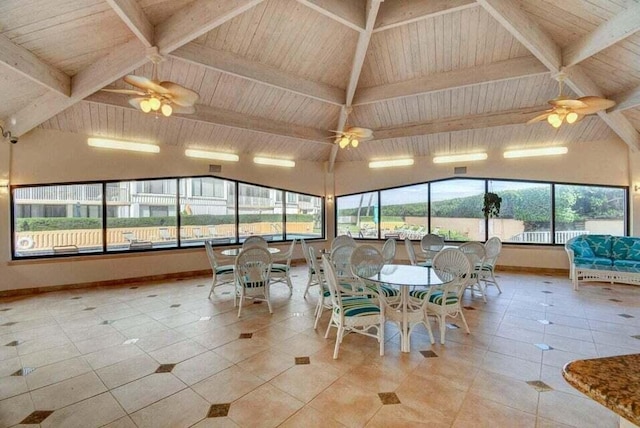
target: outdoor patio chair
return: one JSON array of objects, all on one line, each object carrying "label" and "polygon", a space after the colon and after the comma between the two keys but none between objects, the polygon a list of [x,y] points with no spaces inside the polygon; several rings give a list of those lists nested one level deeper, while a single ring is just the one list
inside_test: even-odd
[{"label": "outdoor patio chair", "polygon": [[169,228],[163,227],[161,228],[159,228],[159,233],[160,239],[165,240],[171,240],[176,238],[172,237],[168,229]]},{"label": "outdoor patio chair", "polygon": [[54,256],[55,255],[64,255],[75,254],[79,254],[79,248],[75,245],[66,245],[62,246],[53,246],[52,248]]},{"label": "outdoor patio chair", "polygon": [[244,250],[237,256],[235,264],[236,282],[234,296],[234,306],[238,306],[238,317],[240,317],[243,305],[245,299],[252,299],[258,301],[266,301],[268,306],[269,312],[273,314],[270,299],[270,273],[272,261],[270,253],[266,249],[258,247],[252,247]]},{"label": "outdoor patio chair", "polygon": [[487,302],[484,284],[480,280],[480,275],[485,258],[486,253],[484,245],[482,243],[475,241],[469,241],[460,245],[459,248],[468,258],[471,264],[471,272],[468,278],[468,287],[471,291],[472,298],[475,292],[479,293],[485,303]]},{"label": "outdoor patio chair", "polygon": [[128,231],[124,232],[122,232],[122,235],[126,242],[130,243],[139,241],[138,237],[136,236],[134,232]]},{"label": "outdoor patio chair", "polygon": [[235,281],[235,276],[234,265],[219,265],[215,253],[212,242],[208,240],[204,242],[207,256],[212,269],[212,284],[210,290],[209,297],[210,299],[216,287],[229,284],[233,284]]}]

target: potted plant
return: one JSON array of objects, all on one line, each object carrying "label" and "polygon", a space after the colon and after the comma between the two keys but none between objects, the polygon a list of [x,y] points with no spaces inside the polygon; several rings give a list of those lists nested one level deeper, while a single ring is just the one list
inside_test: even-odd
[{"label": "potted plant", "polygon": [[502,199],[495,193],[488,192],[484,194],[484,198],[483,211],[485,218],[493,217],[497,217],[499,216]]}]

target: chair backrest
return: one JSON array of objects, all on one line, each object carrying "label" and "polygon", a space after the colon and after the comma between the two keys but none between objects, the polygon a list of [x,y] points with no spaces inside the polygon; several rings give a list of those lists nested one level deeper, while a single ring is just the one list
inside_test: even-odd
[{"label": "chair backrest", "polygon": [[439,252],[444,246],[444,238],[438,235],[432,234],[427,234],[422,237],[420,244],[423,251],[428,252]]},{"label": "chair backrest", "polygon": [[344,245],[349,244],[353,246],[357,245],[355,241],[351,236],[345,235],[340,235],[335,238],[332,242],[331,247],[331,253],[336,248]]},{"label": "chair backrest", "polygon": [[308,245],[304,239],[301,239],[301,244],[303,251],[303,255],[307,264],[307,265],[310,269],[314,267],[311,261],[310,256],[310,248],[313,248]]},{"label": "chair backrest", "polygon": [[417,265],[417,260],[413,244],[409,238],[405,238],[404,242],[405,242],[406,251],[408,255],[411,265]]},{"label": "chair backrest", "polygon": [[316,255],[316,251],[314,247],[309,246],[308,249],[308,256],[310,259],[310,265],[308,266],[312,267],[315,272],[320,283],[322,284],[323,280],[323,275],[322,277],[323,272],[320,267],[321,263],[318,259]]},{"label": "chair backrest", "polygon": [[290,266],[295,247],[296,241],[297,240],[293,239],[290,246],[288,251],[283,255],[283,258],[287,257],[286,258],[286,262],[287,266]]},{"label": "chair backrest", "polygon": [[382,248],[382,255],[385,263],[387,264],[392,263],[395,257],[396,251],[396,243],[395,239],[391,239],[386,240]]},{"label": "chair backrest", "polygon": [[352,275],[367,278],[379,273],[385,263],[383,255],[378,249],[370,245],[363,245],[354,249],[350,257],[350,263]]},{"label": "chair backrest", "polygon": [[252,288],[263,287],[268,283],[272,263],[269,251],[260,247],[254,246],[243,250],[236,258],[235,267],[236,277],[242,286],[248,285]]},{"label": "chair backrest", "polygon": [[243,250],[244,249],[250,247],[257,246],[265,249],[268,248],[268,244],[266,240],[262,237],[260,236],[251,236],[247,238],[246,238],[242,245]]},{"label": "chair backrest", "polygon": [[343,318],[344,316],[344,309],[342,305],[341,295],[338,280],[334,266],[332,261],[330,261],[326,254],[322,256],[323,269],[325,281],[329,289],[330,293],[331,301],[335,311]]},{"label": "chair backrest", "polygon": [[502,245],[500,238],[496,237],[492,237],[484,243],[485,249],[485,257],[484,264],[489,265],[494,268],[501,251]]},{"label": "chair backrest", "polygon": [[211,241],[206,240],[204,244],[205,244],[206,253],[210,264],[215,274],[216,269],[218,266],[217,260],[215,254],[212,243]]},{"label": "chair backrest", "polygon": [[[466,254],[459,249],[450,248],[438,252],[433,261],[433,268],[437,275],[444,281],[449,281],[442,288],[445,294],[454,293],[458,296],[461,296],[465,289],[469,280],[470,274],[472,270],[472,265]],[[444,305],[447,299],[442,299]]]},{"label": "chair backrest", "polygon": [[334,249],[331,253],[331,263],[333,264],[335,273],[338,278],[343,278],[352,279],[354,278],[351,272],[351,265],[350,263],[351,255],[358,246],[347,245],[343,245]]},{"label": "chair backrest", "polygon": [[472,270],[479,269],[484,261],[486,253],[484,245],[482,243],[475,241],[470,241],[464,243],[460,245],[458,249],[464,253],[468,258],[472,266]]}]

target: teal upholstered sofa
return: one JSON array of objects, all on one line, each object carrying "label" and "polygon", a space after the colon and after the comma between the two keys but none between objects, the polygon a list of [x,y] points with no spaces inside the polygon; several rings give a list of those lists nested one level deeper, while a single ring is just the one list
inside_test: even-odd
[{"label": "teal upholstered sofa", "polygon": [[570,264],[570,277],[574,283],[574,288],[577,289],[578,281],[602,281],[635,284],[640,284],[640,237],[632,237],[605,235],[582,235],[570,239],[565,245],[565,249],[568,255]]}]

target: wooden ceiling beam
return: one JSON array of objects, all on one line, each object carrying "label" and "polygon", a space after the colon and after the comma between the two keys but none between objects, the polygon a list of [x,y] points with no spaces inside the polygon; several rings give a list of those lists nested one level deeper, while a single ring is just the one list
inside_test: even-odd
[{"label": "wooden ceiling beam", "polygon": [[167,54],[188,43],[263,2],[265,0],[196,0],[180,10],[167,20],[155,27],[156,44],[162,54]]},{"label": "wooden ceiling beam", "polygon": [[142,8],[136,0],[107,0],[107,2],[126,25],[146,47],[150,47],[154,46],[154,27],[149,21]]},{"label": "wooden ceiling beam", "polygon": [[566,67],[572,66],[600,52],[618,42],[630,36],[640,30],[640,3],[637,3],[600,25],[595,30],[569,45],[562,50],[563,64]]},{"label": "wooden ceiling beam", "polygon": [[365,88],[358,89],[354,98],[353,105],[361,105],[426,94],[447,90],[457,89],[480,84],[509,80],[549,73],[548,69],[537,59],[533,56],[510,59],[480,66],[427,75],[423,77],[400,82]]},{"label": "wooden ceiling beam", "polygon": [[609,112],[622,111],[640,106],[640,85],[632,89],[616,95],[610,98],[616,102],[616,105],[612,108],[608,110]]},{"label": "wooden ceiling beam", "polygon": [[[289,123],[276,121],[262,117],[250,116],[234,111],[203,105],[196,105],[196,113],[187,115],[176,114],[172,116],[187,120],[205,123],[237,129],[282,137],[292,138],[309,141],[325,145],[332,145],[329,139],[332,135],[325,130],[296,125]],[[128,103],[127,98],[112,93],[98,92],[84,99],[89,102],[109,105],[126,109],[138,111]]]},{"label": "wooden ceiling beam", "polygon": [[505,111],[501,111],[475,115],[442,118],[420,123],[412,123],[394,127],[382,128],[374,130],[374,139],[370,141],[420,136],[441,133],[471,130],[513,125],[522,125],[545,109],[549,106],[539,106],[537,107],[530,107]]},{"label": "wooden ceiling beam", "polygon": [[46,63],[28,50],[14,43],[4,35],[0,35],[0,62],[27,78],[46,88],[66,97],[70,96],[71,90],[71,78],[65,73]]},{"label": "wooden ceiling beam", "polygon": [[172,52],[169,56],[224,73],[240,77],[251,81],[281,89],[320,101],[336,105],[342,105],[345,98],[345,91],[339,88],[305,79],[288,73],[271,66],[248,60],[232,53],[213,49],[203,45],[192,42]]},{"label": "wooden ceiling beam", "polygon": [[383,31],[400,26],[450,13],[451,13],[479,6],[475,0],[387,0],[381,5],[379,14],[373,32]]},{"label": "wooden ceiling beam", "polygon": [[365,30],[365,0],[298,0],[298,2],[356,31],[361,32]]},{"label": "wooden ceiling beam", "polygon": [[[344,106],[341,110],[336,130],[341,132],[345,129],[347,122],[347,117],[350,112],[353,100],[371,38],[376,19],[382,0],[367,0],[366,17],[365,29],[359,34],[346,91],[346,98]],[[338,138],[336,138],[329,159],[329,172],[333,172],[338,150]]]},{"label": "wooden ceiling beam", "polygon": [[[493,17],[497,20],[519,41],[526,47],[552,72],[566,71],[568,74],[565,82],[580,96],[592,95],[597,96],[602,96],[600,89],[582,70],[578,64],[565,70],[562,67],[562,60],[560,47],[537,25],[517,3],[510,0],[477,0],[489,13]],[[602,111],[597,114],[629,147],[634,152],[640,150],[640,135],[630,122],[619,112],[607,113]]]}]

